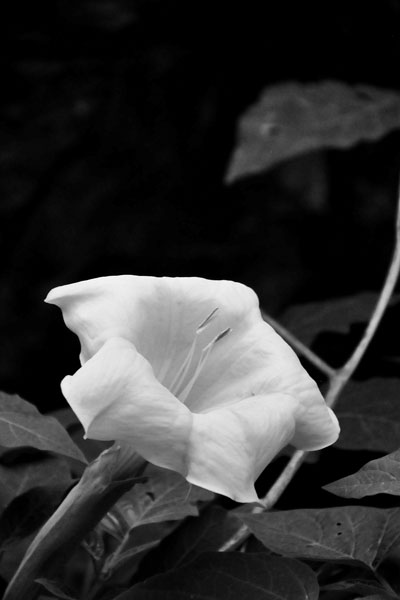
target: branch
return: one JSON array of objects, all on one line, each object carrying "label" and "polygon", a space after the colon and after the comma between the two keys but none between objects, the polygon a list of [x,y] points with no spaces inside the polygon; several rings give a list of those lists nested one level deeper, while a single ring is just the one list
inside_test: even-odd
[{"label": "branch", "polygon": [[309,348],[284,327],[264,312],[262,314],[264,320],[270,324],[282,338],[286,340],[298,353],[308,359],[310,363],[311,363],[330,378],[335,375],[336,371]]},{"label": "branch", "polygon": [[[359,364],[380,323],[394,290],[400,271],[400,189],[397,203],[395,248],[387,275],[377,303],[366,328],[362,338],[351,356],[341,368],[335,371],[328,366],[331,371],[329,378],[329,385],[326,395],[326,402],[329,407],[333,407],[336,403],[339,395]],[[267,494],[261,501],[262,506],[257,506],[252,509],[253,515],[271,509],[276,503],[291,481],[307,455],[306,451],[296,450],[286,466]],[[220,552],[233,550],[245,542],[250,533],[247,527],[243,524],[228,541],[219,548]],[[304,346],[283,328],[267,317],[272,326],[290,343],[305,356],[310,357],[304,352],[305,346],[300,350],[299,344]],[[315,359],[321,360],[312,353],[313,357],[311,361],[317,366]],[[321,370],[326,369],[326,365]]]}]

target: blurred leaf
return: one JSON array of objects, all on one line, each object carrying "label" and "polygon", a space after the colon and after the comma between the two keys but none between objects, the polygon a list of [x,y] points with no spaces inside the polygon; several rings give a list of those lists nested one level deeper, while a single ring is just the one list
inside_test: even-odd
[{"label": "blurred leaf", "polygon": [[29,462],[17,463],[5,466],[0,464],[0,510],[4,510],[15,498],[34,488],[61,488],[65,489],[73,483],[68,465],[57,457],[47,456],[40,460]]},{"label": "blurred leaf", "polygon": [[248,109],[241,119],[239,129],[239,141],[229,165],[226,180],[230,183],[242,177],[260,173],[292,157],[316,150],[331,148],[347,148],[363,141],[374,141],[400,126],[400,94],[394,91],[361,85],[351,86],[341,82],[328,80],[316,83],[304,84],[293,82],[279,84],[265,89],[258,101]]},{"label": "blurred leaf", "polygon": [[247,598],[254,600],[317,600],[319,588],[316,576],[310,568],[298,561],[273,557],[264,554],[222,553],[205,553],[185,567],[156,576],[136,585],[130,590],[119,595],[115,600],[235,600]]},{"label": "blurred leaf", "polygon": [[324,489],[339,496],[349,498],[360,498],[382,493],[400,496],[400,450],[397,451],[378,459],[370,461],[361,468],[358,472],[343,478],[324,486]]},{"label": "blurred leaf", "polygon": [[[371,315],[378,298],[378,294],[367,292],[356,295],[322,301],[294,306],[290,308],[282,315],[280,322],[293,334],[301,340],[304,344],[311,346],[317,335],[326,331],[346,334],[353,323],[367,323]],[[394,303],[398,298],[392,297],[391,303]]]},{"label": "blurred leaf", "polygon": [[15,395],[0,393],[0,446],[8,448],[16,448],[26,446],[63,455],[87,464],[87,462],[83,454],[73,442],[66,431],[55,418],[42,415],[35,406]]},{"label": "blurred leaf", "polygon": [[382,509],[359,506],[347,506],[342,507],[317,509],[304,509],[272,512],[255,515],[236,515],[248,526],[252,533],[272,551],[285,556],[315,560],[326,561],[363,563],[372,569],[376,569],[389,552],[400,545],[400,508]]},{"label": "blurred leaf", "polygon": [[400,436],[400,404],[399,400],[400,380],[395,378],[374,378],[359,382],[350,381],[344,389],[335,408],[341,427],[341,433],[335,445],[339,448],[353,450],[365,450],[391,452],[398,448]]}]

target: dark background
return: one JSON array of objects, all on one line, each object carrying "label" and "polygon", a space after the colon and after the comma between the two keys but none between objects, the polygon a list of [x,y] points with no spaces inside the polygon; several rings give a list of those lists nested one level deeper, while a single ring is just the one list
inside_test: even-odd
[{"label": "dark background", "polygon": [[393,224],[400,159],[400,133],[394,132],[377,142],[361,144],[352,149],[315,152],[283,163],[266,173],[226,186],[223,179],[234,145],[238,118],[267,85],[283,81],[318,81],[326,78],[400,89],[400,3],[396,0],[365,1],[255,2],[144,0],[49,1],[38,3],[15,1],[0,8],[0,233],[1,271],[0,300],[0,388],[18,393],[47,411],[63,404],[58,381],[78,367],[78,344],[64,326],[58,309],[43,304],[42,299],[56,285],[107,274],[191,275],[239,280],[255,288],[265,309],[275,316],[292,304],[380,289],[393,245]]}]

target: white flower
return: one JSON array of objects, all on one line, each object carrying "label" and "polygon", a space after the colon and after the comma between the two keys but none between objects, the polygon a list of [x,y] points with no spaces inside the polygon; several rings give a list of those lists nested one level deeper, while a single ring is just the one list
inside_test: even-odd
[{"label": "white flower", "polygon": [[288,443],[305,450],[320,449],[335,442],[339,433],[337,419],[325,403],[315,383],[304,370],[294,352],[261,317],[257,297],[251,289],[239,283],[192,278],[117,276],[100,278],[55,288],[49,294],[46,301],[61,307],[66,325],[79,336],[81,347],[81,368],[72,376],[67,376],[62,382],[63,394],[82,423],[88,439],[125,441],[147,460],[156,465],[177,471],[192,483],[242,502],[257,501],[254,482],[269,462]]}]

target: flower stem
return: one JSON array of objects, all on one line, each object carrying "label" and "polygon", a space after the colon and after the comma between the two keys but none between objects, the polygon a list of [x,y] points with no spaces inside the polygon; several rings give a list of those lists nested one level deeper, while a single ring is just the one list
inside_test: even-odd
[{"label": "flower stem", "polygon": [[[395,232],[395,246],[389,269],[377,303],[366,328],[362,338],[350,357],[340,369],[334,370],[323,362],[319,364],[320,359],[287,331],[268,317],[265,317],[279,333],[300,352],[329,376],[329,385],[326,395],[326,402],[329,407],[333,407],[336,403],[341,392],[351,377],[361,360],[378,327],[392,295],[400,273],[400,191],[399,189],[397,208]],[[266,495],[261,501],[262,506],[253,507],[252,513],[256,514],[271,509],[276,503],[291,481],[307,455],[306,451],[296,450],[291,458]],[[220,547],[218,551],[232,551],[244,543],[250,534],[248,527],[243,524],[232,537]],[[329,375],[326,367],[332,371]]]},{"label": "flower stem", "polygon": [[69,493],[56,511],[45,524],[30,545],[22,562],[9,584],[4,596],[3,600],[33,600],[42,589],[36,580],[44,575],[48,576],[57,571],[59,565],[65,563],[66,559],[84,537],[108,511],[122,495],[138,481],[146,463],[130,449],[116,444],[104,452],[87,467],[78,483]]}]

